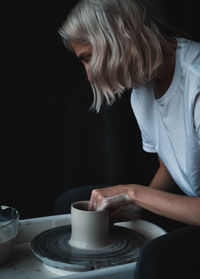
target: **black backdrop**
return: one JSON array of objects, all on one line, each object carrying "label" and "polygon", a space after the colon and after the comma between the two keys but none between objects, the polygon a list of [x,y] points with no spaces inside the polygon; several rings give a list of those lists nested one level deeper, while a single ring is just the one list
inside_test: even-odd
[{"label": "black backdrop", "polygon": [[[14,1],[3,9],[5,35],[2,35],[2,45],[6,48],[2,53],[6,65],[2,67],[5,75],[6,86],[2,86],[1,97],[1,133],[0,137],[1,155],[1,186],[0,204],[10,205],[18,209],[22,218],[27,218],[52,214],[55,201],[59,194],[65,189],[77,186],[106,184],[135,183],[147,184],[151,179],[158,165],[156,156],[142,151],[140,135],[138,127],[130,106],[130,92],[126,92],[112,107],[104,106],[99,114],[89,110],[92,99],[92,94],[82,66],[73,55],[66,50],[62,43],[57,31],[67,13],[76,1],[31,1]],[[170,23],[186,32],[191,39],[200,40],[197,1],[165,1],[158,0],[163,12]]]}]

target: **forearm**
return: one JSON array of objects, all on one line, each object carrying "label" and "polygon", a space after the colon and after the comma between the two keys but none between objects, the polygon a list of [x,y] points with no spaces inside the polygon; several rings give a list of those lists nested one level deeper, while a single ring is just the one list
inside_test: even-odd
[{"label": "forearm", "polygon": [[200,197],[191,197],[179,195],[174,194],[155,189],[152,189],[148,187],[143,187],[139,185],[134,185],[128,189],[130,190],[129,195],[134,203],[150,211],[155,213],[187,224],[196,225],[200,226]]},{"label": "forearm", "polygon": [[156,189],[169,192],[172,190],[175,185],[174,181],[173,180],[169,174],[169,173],[164,170],[160,167],[157,171],[152,180],[150,184],[149,185],[150,188],[155,189]]},{"label": "forearm", "polygon": [[104,209],[108,207],[113,208],[119,208],[124,205],[133,203],[145,209],[157,214],[188,224],[200,226],[200,197],[191,197],[183,195],[179,195],[171,193],[145,186],[134,184],[128,184],[126,185],[118,185],[111,187],[101,188],[93,190],[92,194],[90,199],[89,210],[99,210],[106,201],[106,206],[104,206]]},{"label": "forearm", "polygon": [[149,185],[150,188],[170,192],[176,187],[176,185],[172,178],[167,169],[159,157],[160,166],[158,169],[151,182]]},{"label": "forearm", "polygon": [[[92,196],[90,200],[90,210],[96,210],[97,207],[96,204],[100,206],[106,200],[114,201],[116,197],[121,197],[122,201],[127,202],[127,195],[130,200],[129,202],[137,205],[143,208],[152,212],[183,223],[200,226],[200,197],[191,197],[184,195],[175,194],[169,192],[173,191],[173,188],[177,187],[169,173],[167,169],[160,159],[160,166],[152,181],[148,187],[135,184],[119,185],[112,187],[95,190],[93,191]],[[111,207],[115,204],[112,202],[110,202],[110,206],[108,202],[107,207],[111,206]],[[121,205],[124,206],[123,202]]]}]

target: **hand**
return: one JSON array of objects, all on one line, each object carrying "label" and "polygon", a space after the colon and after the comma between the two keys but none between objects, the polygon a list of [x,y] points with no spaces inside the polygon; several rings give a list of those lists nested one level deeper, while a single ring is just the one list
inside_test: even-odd
[{"label": "hand", "polygon": [[110,213],[110,223],[113,224],[117,222],[121,222],[132,221],[138,220],[140,218],[142,209],[141,207],[135,204],[130,204],[123,206],[116,210],[112,212],[111,210]]},{"label": "hand", "polygon": [[116,186],[97,189],[93,190],[91,196],[89,206],[89,210],[94,210],[101,211],[107,209],[109,209],[111,223],[133,220],[134,220],[138,219],[140,215],[141,207],[140,207],[136,205],[131,197],[133,196],[133,189],[134,185],[120,185]]},{"label": "hand", "polygon": [[129,187],[131,186],[125,185],[120,185],[116,186],[108,187],[96,189],[93,190],[90,198],[89,207],[88,209],[91,210],[101,211],[104,210],[109,207],[110,208],[118,208],[121,206],[126,205],[132,203],[132,201],[129,195]]}]

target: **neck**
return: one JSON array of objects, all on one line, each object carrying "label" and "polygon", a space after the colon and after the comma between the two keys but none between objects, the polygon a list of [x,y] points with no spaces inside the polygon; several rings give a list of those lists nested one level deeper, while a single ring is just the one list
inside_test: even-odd
[{"label": "neck", "polygon": [[169,87],[172,81],[174,73],[175,67],[175,53],[171,54],[165,53],[163,58],[163,62],[160,67],[159,67],[153,80],[154,84],[154,86],[155,98],[159,98],[163,96]]}]

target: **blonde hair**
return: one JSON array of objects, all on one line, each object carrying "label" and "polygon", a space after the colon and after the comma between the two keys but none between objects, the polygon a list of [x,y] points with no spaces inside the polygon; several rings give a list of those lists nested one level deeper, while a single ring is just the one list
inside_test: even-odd
[{"label": "blonde hair", "polygon": [[155,5],[149,0],[81,0],[71,11],[59,31],[67,48],[73,51],[71,45],[71,41],[92,45],[92,56],[89,63],[89,68],[90,82],[93,90],[94,98],[92,107],[99,111],[104,99],[108,104],[112,104],[116,99],[117,96],[121,96],[125,89],[136,88],[154,77],[155,72],[161,64],[163,60],[163,50],[170,52],[174,51],[172,44],[172,37],[168,28],[162,21]]}]

